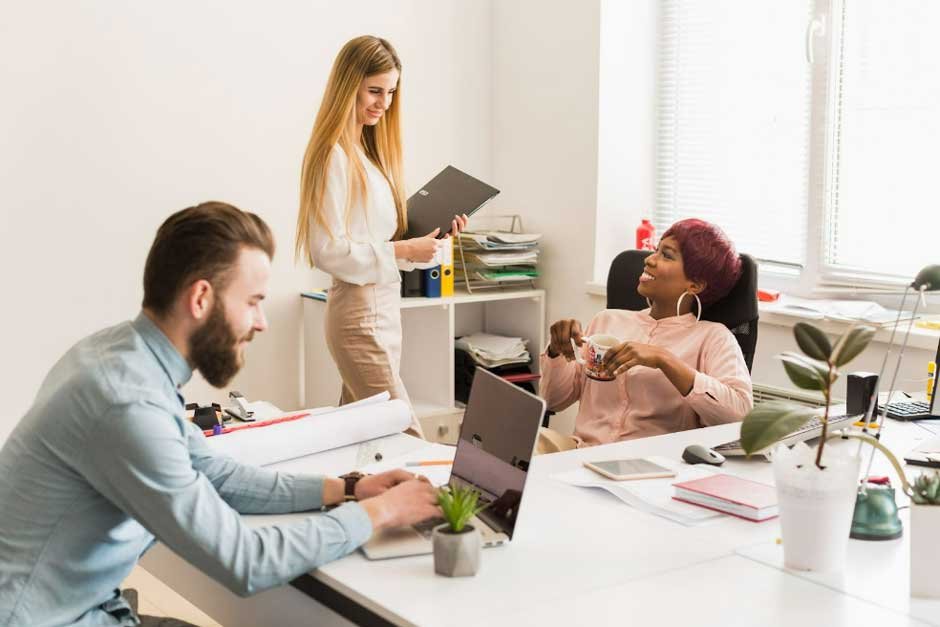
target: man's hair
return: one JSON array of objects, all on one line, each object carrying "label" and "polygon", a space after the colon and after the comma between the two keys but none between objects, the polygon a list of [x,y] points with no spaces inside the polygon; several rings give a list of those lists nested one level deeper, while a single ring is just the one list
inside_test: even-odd
[{"label": "man's hair", "polygon": [[143,307],[159,315],[167,314],[180,291],[198,280],[206,280],[218,291],[223,291],[231,278],[231,272],[243,247],[261,249],[273,260],[275,249],[274,238],[267,224],[258,216],[222,202],[210,201],[174,213],[159,228],[148,255],[145,266]]}]

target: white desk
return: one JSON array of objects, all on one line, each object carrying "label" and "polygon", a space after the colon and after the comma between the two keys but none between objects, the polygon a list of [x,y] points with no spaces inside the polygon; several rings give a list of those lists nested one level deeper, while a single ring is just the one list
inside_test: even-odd
[{"label": "white desk", "polygon": [[[357,552],[293,582],[347,612],[366,607],[367,613],[354,615],[357,622],[380,618],[396,624],[439,625],[508,624],[668,624],[722,625],[733,624],[879,625],[940,624],[940,602],[912,599],[906,607],[879,604],[804,577],[798,577],[745,554],[748,547],[770,546],[780,534],[777,521],[754,523],[730,517],[703,526],[688,527],[632,509],[603,491],[565,486],[548,476],[578,466],[586,459],[660,455],[677,458],[687,444],[697,442],[712,446],[737,437],[738,425],[726,425],[536,458],[532,463],[514,539],[509,546],[484,550],[480,573],[474,578],[450,579],[434,575],[431,555],[371,563]],[[295,588],[285,587],[247,599],[238,599],[160,546],[142,561],[145,567],[225,626],[256,624],[349,624]],[[334,473],[347,470],[356,462],[356,446],[289,462],[285,467]],[[901,453],[931,434],[915,424],[890,423],[885,443]],[[772,469],[765,461],[732,459],[725,464],[727,471],[772,483]],[[386,458],[423,445],[404,436],[392,436],[381,443]],[[884,551],[874,543],[851,542],[853,552]],[[892,474],[881,456],[876,457],[877,474]],[[261,524],[280,517],[255,517],[252,524]]]}]

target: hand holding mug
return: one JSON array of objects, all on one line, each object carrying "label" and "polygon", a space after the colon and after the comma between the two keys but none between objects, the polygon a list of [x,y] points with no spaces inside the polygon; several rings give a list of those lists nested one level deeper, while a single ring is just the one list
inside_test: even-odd
[{"label": "hand holding mug", "polygon": [[652,368],[660,368],[665,350],[657,346],[636,342],[624,342],[608,350],[604,356],[602,366],[605,372],[611,377],[615,377],[619,374],[635,366],[640,365]]},{"label": "hand holding mug", "polygon": [[562,354],[568,362],[576,359],[576,349],[582,345],[582,329],[579,321],[573,319],[559,320],[551,326],[550,331],[551,340],[548,351],[549,357],[556,357]]},{"label": "hand holding mug", "polygon": [[613,348],[623,344],[618,337],[608,334],[595,334],[581,339],[587,346],[586,357],[581,356],[572,337],[571,346],[575,353],[575,360],[583,366],[588,377],[596,380],[605,381],[613,380],[615,375],[607,369],[605,359]]}]

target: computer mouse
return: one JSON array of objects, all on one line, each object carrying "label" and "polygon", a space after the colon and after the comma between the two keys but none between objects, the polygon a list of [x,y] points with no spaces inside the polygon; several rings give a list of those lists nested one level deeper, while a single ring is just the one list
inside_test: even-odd
[{"label": "computer mouse", "polygon": [[682,459],[689,464],[698,464],[703,463],[718,466],[725,462],[725,457],[718,453],[702,445],[694,444],[685,448],[682,455]]}]

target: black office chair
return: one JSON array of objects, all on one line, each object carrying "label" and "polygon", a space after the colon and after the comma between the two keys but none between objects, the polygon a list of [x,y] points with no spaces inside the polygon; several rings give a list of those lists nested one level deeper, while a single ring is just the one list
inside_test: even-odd
[{"label": "black office chair", "polygon": [[[756,348],[758,330],[757,265],[749,255],[741,254],[742,272],[738,281],[725,297],[703,308],[701,319],[721,323],[728,327],[740,345],[747,367],[750,373]],[[637,292],[636,287],[644,266],[645,258],[652,252],[641,250],[625,250],[612,261],[607,280],[607,308],[639,311],[648,307],[647,300]]]}]

